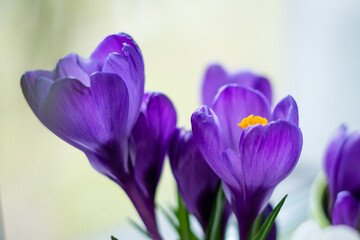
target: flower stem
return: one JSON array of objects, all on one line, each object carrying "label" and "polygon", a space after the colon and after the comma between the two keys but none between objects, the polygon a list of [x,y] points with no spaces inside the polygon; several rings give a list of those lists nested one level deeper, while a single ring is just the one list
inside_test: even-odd
[{"label": "flower stem", "polygon": [[210,220],[205,235],[205,240],[220,240],[222,237],[222,225],[225,221],[222,221],[223,217],[225,200],[225,196],[222,187],[221,183],[219,182],[217,189],[216,199],[215,200],[212,211]]},{"label": "flower stem", "polygon": [[135,207],[141,218],[151,238],[155,240],[162,240],[162,238],[158,230],[155,215],[154,204],[152,200],[145,197],[136,184],[131,180],[127,181],[125,182],[127,183],[122,182],[122,184],[124,191],[125,191]]},{"label": "flower stem", "polygon": [[249,231],[247,229],[243,229],[239,231],[239,234],[240,240],[249,240]]}]

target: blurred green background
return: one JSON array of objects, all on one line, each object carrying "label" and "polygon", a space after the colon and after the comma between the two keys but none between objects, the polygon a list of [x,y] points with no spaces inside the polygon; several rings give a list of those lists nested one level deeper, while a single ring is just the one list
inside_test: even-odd
[{"label": "blurred green background", "polygon": [[[154,90],[166,93],[173,101],[178,113],[178,126],[190,127],[189,120],[192,113],[200,104],[200,84],[206,65],[218,61],[231,71],[248,68],[268,76],[272,82],[276,101],[288,93],[293,93],[302,107],[301,99],[307,95],[296,91],[288,77],[296,74],[296,69],[292,66],[290,50],[294,48],[291,35],[292,23],[297,24],[304,16],[300,14],[294,21],[292,12],[297,10],[282,0],[233,0],[229,1],[191,0],[95,0],[91,1],[79,0],[0,0],[0,142],[0,194],[6,239],[53,239],[81,239],[101,233],[113,234],[113,229],[127,228],[127,217],[138,218],[134,209],[124,193],[118,186],[92,169],[83,153],[62,141],[45,128],[30,110],[21,92],[20,77],[26,70],[53,69],[58,59],[73,51],[87,58],[100,41],[107,35],[119,32],[127,32],[139,43],[145,60],[146,90]],[[175,185],[167,162],[157,194],[157,202],[166,205],[175,202]],[[303,121],[306,130],[306,120],[312,121],[311,111]],[[336,120],[329,132],[341,121]],[[322,141],[318,146],[323,147],[326,142]],[[319,167],[321,159],[315,159]]]}]

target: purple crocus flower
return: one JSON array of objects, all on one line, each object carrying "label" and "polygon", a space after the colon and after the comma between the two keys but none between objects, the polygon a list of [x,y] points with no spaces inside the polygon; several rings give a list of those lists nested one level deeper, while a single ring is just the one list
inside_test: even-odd
[{"label": "purple crocus flower", "polygon": [[[206,162],[198,148],[191,131],[186,131],[183,129],[178,129],[175,133],[170,148],[169,155],[171,167],[178,187],[179,193],[189,212],[197,218],[202,227],[204,232],[206,232],[209,222],[216,197],[217,189],[220,180]],[[224,213],[223,225],[225,225],[230,214],[229,208]]]},{"label": "purple crocus flower", "polygon": [[144,65],[140,49],[132,38],[125,33],[107,36],[95,50],[87,60],[75,54],[70,54],[58,62],[56,68],[52,71],[45,71],[41,70],[26,72],[21,79],[21,86],[25,97],[34,113],[45,126],[62,139],[85,153],[94,168],[120,185],[128,195],[137,209],[153,239],[161,239],[157,229],[154,210],[154,199],[155,189],[159,179],[165,155],[176,124],[176,115],[173,105],[167,97],[161,94],[153,93],[144,95]]},{"label": "purple crocus flower", "polygon": [[290,174],[299,159],[302,147],[302,134],[298,124],[298,112],[296,103],[292,97],[288,96],[278,103],[271,114],[269,102],[264,96],[257,91],[235,85],[225,85],[218,93],[214,101],[212,109],[207,106],[202,106],[193,113],[191,120],[194,137],[204,158],[212,169],[222,180],[225,193],[238,220],[241,239],[248,239],[251,227],[255,219],[264,208],[277,184]]},{"label": "purple crocus flower", "polygon": [[[204,232],[206,231],[216,193],[216,188],[219,178],[213,172],[204,159],[196,144],[191,131],[186,131],[180,128],[174,136],[170,151],[170,161],[173,173],[178,185],[179,192],[190,213],[194,214],[202,226]],[[239,72],[233,75],[229,74],[218,64],[213,64],[208,67],[203,80],[202,93],[202,100],[203,104],[211,106],[214,98],[218,90],[224,85],[231,83],[235,84],[255,90],[264,95],[271,104],[271,87],[269,81],[265,78],[252,73],[248,71]],[[223,219],[225,225],[231,212],[231,211],[226,203]]]},{"label": "purple crocus flower", "polygon": [[270,83],[267,78],[253,73],[249,71],[242,71],[231,74],[227,73],[225,69],[221,65],[217,64],[213,64],[208,67],[206,71],[203,79],[202,90],[202,102],[203,104],[211,107],[214,99],[217,93],[221,87],[227,84],[235,84],[239,86],[249,88],[256,91],[264,96],[268,101],[271,106],[272,102],[272,94],[271,87]]},{"label": "purple crocus flower", "polygon": [[332,220],[333,224],[337,224],[342,223],[354,227],[356,227],[352,221],[343,219],[352,219],[357,222],[357,214],[359,211],[360,189],[360,178],[359,174],[360,162],[360,133],[358,132],[349,133],[346,127],[342,124],[336,131],[327,149],[325,160],[325,170],[328,184],[329,198],[329,215]]}]

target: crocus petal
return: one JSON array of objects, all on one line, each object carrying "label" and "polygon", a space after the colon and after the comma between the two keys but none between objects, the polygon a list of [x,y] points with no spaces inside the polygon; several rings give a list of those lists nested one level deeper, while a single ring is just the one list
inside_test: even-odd
[{"label": "crocus petal", "polygon": [[52,79],[52,75],[53,75],[52,71],[40,70],[36,70],[34,71],[28,71],[24,73],[21,79],[21,82],[25,81],[30,87],[31,89],[34,84],[36,79],[42,77],[50,79]]},{"label": "crocus petal", "polygon": [[336,179],[334,179],[335,183],[334,192],[337,193],[344,190],[350,191],[355,197],[360,198],[360,176],[359,172],[360,160],[360,132],[355,132],[349,136],[345,142],[341,151],[341,155],[336,169],[337,173]]},{"label": "crocus petal", "polygon": [[117,138],[120,136],[125,136],[129,131],[125,130],[130,128],[129,124],[127,120],[129,109],[129,95],[124,82],[122,78],[115,74],[98,72],[91,76],[91,88],[92,96],[98,112],[98,122],[102,127],[102,134],[97,134],[101,143],[107,143],[108,139]]},{"label": "crocus petal", "polygon": [[136,148],[136,157],[134,171],[136,181],[142,190],[150,198],[154,198],[155,191],[162,169],[165,156],[169,147],[170,141],[176,126],[176,112],[172,103],[165,95],[158,93],[151,93],[146,98],[147,100],[143,103],[138,120],[133,129],[132,134]]},{"label": "crocus petal", "polygon": [[228,184],[232,186],[232,188],[237,189],[241,192],[244,192],[245,188],[245,186],[243,174],[243,169],[241,163],[241,157],[238,153],[231,149],[227,149],[223,154],[222,157],[223,157],[222,161],[228,163],[229,167],[229,172],[230,172],[233,179],[232,181],[224,181]]},{"label": "crocus petal", "polygon": [[268,101],[271,106],[272,102],[272,94],[271,87],[270,83],[268,79],[262,76],[260,76],[251,72],[245,71],[235,74],[230,78],[229,83],[235,83],[239,85],[240,86],[252,89],[257,91],[264,95],[264,96]]},{"label": "crocus petal", "polygon": [[219,89],[224,85],[233,83],[239,86],[249,88],[253,90],[259,91],[268,101],[271,106],[272,98],[271,87],[269,81],[265,78],[247,71],[240,72],[232,75],[227,73],[225,69],[221,66],[217,64],[213,64],[208,67],[203,80],[202,89],[202,103],[205,105],[212,106],[215,97]]},{"label": "crocus petal", "polygon": [[219,125],[217,117],[213,111],[207,106],[202,106],[193,113],[191,119],[192,129],[194,137],[199,149],[203,156],[206,161],[215,173],[224,181],[235,186],[237,183],[232,175],[232,171],[228,161],[223,157],[222,150],[223,149],[221,141]]},{"label": "crocus petal", "polygon": [[40,107],[40,118],[44,124],[54,133],[67,142],[84,151],[91,151],[96,152],[102,147],[117,139],[121,133],[125,132],[128,108],[129,106],[127,89],[121,78],[114,74],[97,73],[93,75],[91,89],[83,85],[79,80],[71,78],[60,79],[53,84],[47,96],[43,101]]},{"label": "crocus petal", "polygon": [[239,144],[240,148],[241,160],[243,171],[244,180],[247,188],[253,188],[255,189],[259,187],[266,188],[271,188],[275,186],[286,177],[287,177],[294,168],[299,158],[302,147],[302,134],[299,128],[291,123],[281,120],[264,126],[260,125],[255,126],[247,132],[242,140]]},{"label": "crocus petal", "polygon": [[[346,139],[347,128],[345,125],[341,125],[336,131],[331,138],[332,140],[329,144],[327,149],[325,163],[325,170],[328,177],[330,177],[332,174],[333,169],[336,168],[335,164],[336,164],[340,156],[340,152]],[[329,182],[331,182],[330,180],[329,178]]]},{"label": "crocus petal", "polygon": [[241,87],[234,85],[225,85],[219,92],[215,99],[213,108],[219,120],[220,125],[222,129],[222,140],[224,145],[224,149],[229,148],[238,151],[238,143],[243,129],[237,125],[242,119],[247,117],[250,115],[255,115],[269,119],[270,115],[270,107],[268,102],[262,95],[257,92],[253,90]]},{"label": "crocus petal", "polygon": [[347,225],[356,229],[359,217],[360,204],[356,199],[350,192],[346,191],[341,191],[343,192],[338,193],[332,214],[332,224],[335,225]]},{"label": "crocus petal", "polygon": [[79,56],[76,54],[72,53],[59,60],[56,67],[54,71],[54,78],[55,80],[60,78],[71,77],[75,78],[82,82],[82,84],[88,87],[90,86],[90,75],[93,73],[101,70],[101,64],[96,60],[90,59],[86,59]]},{"label": "crocus petal", "polygon": [[49,94],[40,107],[40,118],[45,125],[53,132],[61,138],[71,144],[82,150],[95,150],[98,145],[96,133],[102,133],[97,125],[97,121],[92,121],[91,118],[94,118],[94,111],[95,107],[92,101],[90,88],[84,86],[79,80],[71,78],[65,78],[55,82],[50,90]]},{"label": "crocus petal", "polygon": [[51,79],[53,73],[49,71],[38,70],[34,71],[27,72],[22,76],[21,81],[21,87],[24,95],[29,105],[37,117],[39,117],[39,107],[42,101],[47,95],[50,88],[53,82]]},{"label": "crocus petal", "polygon": [[119,54],[124,55],[123,50],[124,45],[128,45],[131,47],[141,56],[141,52],[138,46],[131,36],[125,33],[120,33],[118,34],[111,35],[105,38],[97,47],[91,55],[90,58],[93,59],[97,59],[101,64],[105,64],[104,63],[107,58],[109,54],[114,52]]},{"label": "crocus petal", "polygon": [[145,78],[144,73],[144,68],[142,58],[133,48],[128,45],[123,46],[123,55],[116,53],[111,53],[106,60],[103,67],[103,72],[116,73],[123,79],[127,86],[129,94],[129,101],[131,104],[129,115],[129,122],[134,124],[138,116],[141,103],[143,99],[144,91],[144,82]]},{"label": "crocus petal", "polygon": [[296,103],[294,99],[289,95],[280,101],[276,106],[273,112],[272,117],[273,121],[280,120],[285,120],[294,124],[298,127],[299,122],[298,115],[298,108]]},{"label": "crocus petal", "polygon": [[227,74],[225,70],[224,70],[222,66],[215,64],[210,66],[209,66],[206,72],[203,80],[202,89],[202,102],[203,104],[211,107],[217,92],[223,85],[228,84],[227,79]]},{"label": "crocus petal", "polygon": [[336,197],[337,193],[335,188],[336,186],[338,170],[340,162],[340,157],[341,151],[345,142],[347,138],[347,128],[343,125],[341,125],[336,131],[331,139],[332,139],[327,148],[325,159],[325,166],[324,166],[328,182],[330,194],[330,209],[332,209],[335,202]]},{"label": "crocus petal", "polygon": [[176,180],[180,195],[190,213],[192,213],[198,220],[203,228],[204,232],[206,231],[216,195],[217,186],[220,180],[211,169],[204,159],[198,148],[191,131],[186,131],[182,129],[178,129],[175,133],[173,137],[169,153],[170,162],[173,173]]}]

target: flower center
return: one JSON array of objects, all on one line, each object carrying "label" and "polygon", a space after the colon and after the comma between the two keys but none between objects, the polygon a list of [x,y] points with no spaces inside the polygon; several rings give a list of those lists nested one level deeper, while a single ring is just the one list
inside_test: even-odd
[{"label": "flower center", "polygon": [[238,126],[243,128],[244,129],[248,127],[253,125],[258,124],[266,125],[268,122],[268,120],[259,116],[258,116],[251,115],[243,119],[242,120],[238,125]]}]

